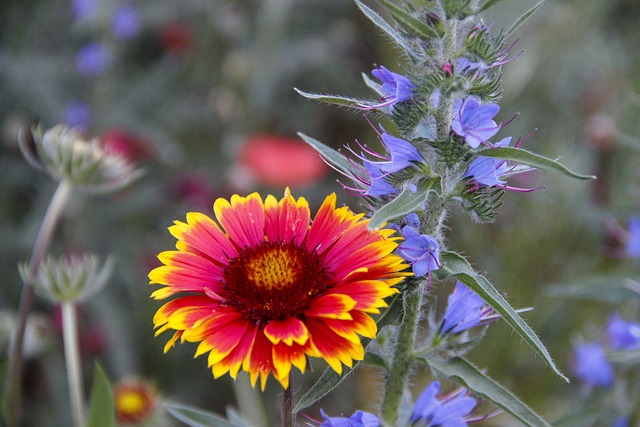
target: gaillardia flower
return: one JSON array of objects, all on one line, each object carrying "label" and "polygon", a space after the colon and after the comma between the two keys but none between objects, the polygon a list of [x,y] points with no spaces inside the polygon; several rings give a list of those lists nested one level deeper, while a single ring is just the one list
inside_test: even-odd
[{"label": "gaillardia flower", "polygon": [[208,363],[216,379],[228,372],[235,379],[240,369],[249,373],[252,384],[260,377],[262,390],[270,373],[287,389],[292,365],[304,373],[307,356],[322,358],[340,375],[343,364],[348,366],[365,356],[360,336],[374,338],[378,329],[370,316],[387,305],[383,299],[397,292],[394,286],[410,273],[402,272],[407,266],[400,257],[392,253],[398,245],[391,229],[367,230],[368,220],[349,211],[347,207],[336,208],[336,194],[327,197],[311,223],[308,203],[304,198],[294,199],[287,188],[281,201],[270,195],[264,201],[256,192],[244,198],[234,194],[229,201],[221,198],[214,203],[215,221],[202,213],[188,212],[185,222],[177,221],[168,229],[178,240],[175,250],[163,252],[158,256],[163,265],[149,272],[150,283],[165,285],[151,294],[157,300],[179,295],[160,308],[154,317],[156,335],[171,329],[176,331],[165,347],[166,352],[178,340],[199,343],[195,355],[208,354]]}]

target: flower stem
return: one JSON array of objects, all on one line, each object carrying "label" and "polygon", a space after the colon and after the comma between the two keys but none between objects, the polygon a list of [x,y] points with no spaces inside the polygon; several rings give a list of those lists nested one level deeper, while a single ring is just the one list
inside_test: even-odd
[{"label": "flower stem", "polygon": [[296,415],[293,410],[295,402],[294,398],[293,383],[293,379],[290,373],[289,386],[283,391],[281,411],[281,427],[294,427],[295,423]]},{"label": "flower stem", "polygon": [[417,286],[405,295],[404,300],[404,318],[400,328],[393,358],[386,386],[382,409],[382,418],[386,426],[396,426],[402,397],[404,393],[414,348],[420,310],[424,291],[423,286]]},{"label": "flower stem", "polygon": [[66,366],[73,422],[74,427],[84,427],[84,408],[83,401],[84,397],[81,375],[80,357],[78,335],[77,313],[73,302],[65,302],[61,304],[62,312],[63,334]]},{"label": "flower stem", "polygon": [[[17,427],[22,416],[22,404],[21,387],[22,379],[24,335],[28,316],[30,312],[34,296],[33,288],[30,283],[24,282],[19,305],[17,324],[13,338],[13,345],[8,376],[7,424],[11,427]],[[58,185],[45,214],[36,238],[28,267],[29,277],[33,277],[37,272],[43,258],[49,247],[53,234],[62,212],[66,205],[72,189],[72,185],[62,180]]]}]

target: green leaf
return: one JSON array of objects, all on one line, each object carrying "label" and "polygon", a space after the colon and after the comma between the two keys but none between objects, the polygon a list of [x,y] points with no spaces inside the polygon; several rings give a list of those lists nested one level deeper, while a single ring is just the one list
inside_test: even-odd
[{"label": "green leaf", "polygon": [[[325,396],[339,385],[356,367],[360,361],[354,361],[353,368],[343,367],[343,372],[340,376],[332,368],[327,367],[323,373],[310,389],[300,398],[296,404],[294,411],[297,412],[312,405]],[[398,319],[402,314],[402,308],[403,304],[401,294],[397,294],[389,304],[389,306],[376,320],[378,331],[384,327],[396,323]],[[364,337],[361,343],[366,347],[371,340]]]},{"label": "green leaf", "polygon": [[92,383],[91,398],[87,423],[87,427],[116,427],[115,412],[115,405],[111,388],[110,382],[100,364],[96,363],[95,365]]},{"label": "green leaf", "polygon": [[553,284],[546,286],[544,294],[548,297],[603,302],[611,304],[620,304],[631,299],[638,298],[638,293],[632,287],[635,282],[628,278],[633,276],[638,273],[630,271],[626,275],[621,271],[614,275],[606,275],[590,276],[575,283],[563,284]]},{"label": "green leaf", "polygon": [[497,147],[484,149],[478,152],[478,154],[487,157],[497,158],[514,161],[529,166],[539,169],[558,172],[570,177],[585,180],[595,179],[596,177],[592,175],[581,175],[571,171],[563,165],[556,161],[520,148],[512,147]]},{"label": "green leaf", "polygon": [[525,22],[541,7],[545,0],[540,0],[539,2],[526,12],[518,18],[507,32],[505,38],[506,39],[512,36],[515,31]]},{"label": "green leaf", "polygon": [[501,0],[489,0],[481,6],[477,11],[476,13],[480,13],[488,9]]},{"label": "green leaf", "polygon": [[448,377],[486,399],[494,403],[526,425],[536,427],[551,426],[541,416],[536,413],[507,389],[464,359],[459,357],[454,357],[448,360],[444,360],[437,356],[430,354],[424,357],[425,361],[435,372],[441,376]]},{"label": "green leaf", "polygon": [[412,45],[394,28],[388,23],[376,12],[364,4],[359,0],[354,1],[363,14],[385,33],[401,48],[412,58],[418,58],[419,56]]},{"label": "green leaf", "polygon": [[417,36],[427,40],[435,38],[439,38],[439,35],[430,27],[398,6],[387,0],[378,0],[396,20],[411,32]]},{"label": "green leaf", "polygon": [[351,107],[356,107],[366,105],[370,105],[376,102],[372,102],[372,101],[354,98],[336,95],[331,95],[311,93],[300,90],[301,89],[293,88],[297,93],[308,99],[319,101],[340,106]]},{"label": "green leaf", "polygon": [[370,220],[368,226],[370,230],[378,228],[388,221],[408,214],[418,209],[426,200],[428,193],[433,191],[439,193],[441,192],[441,182],[440,177],[435,177],[424,181],[414,192],[412,189],[406,188],[393,200],[376,211]]},{"label": "green leaf", "polygon": [[441,252],[440,256],[440,260],[443,264],[442,268],[433,272],[440,279],[444,279],[448,277],[453,276],[470,288],[480,296],[500,315],[502,319],[514,329],[533,349],[557,375],[567,382],[570,382],[560,371],[552,359],[546,348],[541,341],[530,327],[511,306],[485,277],[475,272],[467,260],[460,255],[452,252]]},{"label": "green leaf", "polygon": [[231,423],[219,415],[191,406],[175,402],[168,402],[168,401],[163,404],[170,414],[182,422],[192,427],[248,427],[244,424],[239,424]]},{"label": "green leaf", "polygon": [[322,157],[339,171],[349,177],[353,176],[357,177],[361,175],[343,154],[308,136],[302,133],[298,133],[298,136],[304,140],[308,144],[318,151]]}]

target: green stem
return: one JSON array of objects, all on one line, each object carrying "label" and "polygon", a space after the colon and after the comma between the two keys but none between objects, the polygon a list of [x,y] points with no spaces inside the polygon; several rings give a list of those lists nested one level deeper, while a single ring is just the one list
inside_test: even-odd
[{"label": "green stem", "polygon": [[295,405],[293,386],[293,379],[291,373],[289,379],[289,384],[288,388],[283,391],[281,411],[281,427],[294,427],[295,425],[296,414],[293,409]]},{"label": "green stem", "polygon": [[[6,415],[8,427],[17,427],[22,416],[22,403],[21,386],[22,380],[24,335],[27,321],[33,302],[34,294],[33,288],[29,282],[24,282],[17,317],[17,324],[14,335],[13,346],[11,355],[7,394],[7,407],[8,411]],[[48,250],[54,231],[71,193],[72,185],[62,180],[58,186],[46,211],[35,241],[28,267],[29,278],[35,276],[44,256]]]},{"label": "green stem", "polygon": [[404,300],[404,318],[400,328],[391,367],[387,381],[383,403],[382,412],[383,421],[386,426],[396,426],[398,418],[401,401],[404,393],[415,344],[415,340],[424,290],[422,286],[418,286],[405,295]]},{"label": "green stem", "polygon": [[75,304],[72,302],[65,302],[61,304],[62,312],[63,334],[66,366],[73,423],[74,427],[84,427],[84,397],[81,375],[81,364],[79,348],[78,333],[77,314],[75,310]]}]

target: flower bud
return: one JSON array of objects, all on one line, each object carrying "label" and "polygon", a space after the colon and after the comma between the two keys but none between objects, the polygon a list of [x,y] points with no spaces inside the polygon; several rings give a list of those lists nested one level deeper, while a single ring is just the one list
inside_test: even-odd
[{"label": "flower bud", "polygon": [[141,175],[141,171],[128,162],[124,156],[105,150],[98,139],[88,141],[82,138],[78,130],[62,125],[57,125],[43,133],[39,127],[32,130],[35,151],[29,145],[30,135],[22,135],[20,139],[20,146],[24,156],[33,166],[46,171],[57,180],[64,180],[75,186],[91,192],[102,192],[115,191],[125,187]]},{"label": "flower bud", "polygon": [[23,280],[30,282],[38,293],[55,303],[74,302],[80,302],[95,294],[104,287],[111,275],[113,267],[113,261],[110,257],[103,265],[95,255],[85,255],[81,256],[69,256],[58,259],[49,257],[41,263],[36,274],[32,278],[26,265],[18,265]]}]

